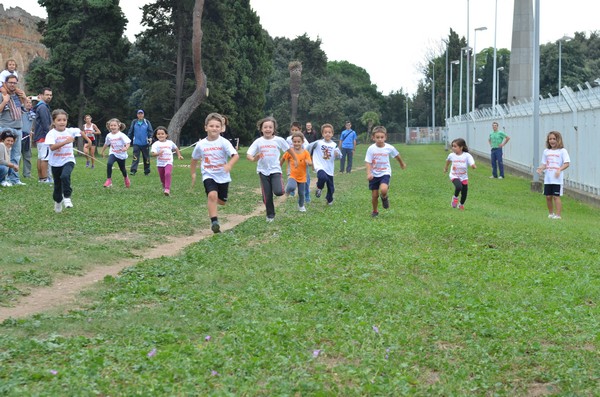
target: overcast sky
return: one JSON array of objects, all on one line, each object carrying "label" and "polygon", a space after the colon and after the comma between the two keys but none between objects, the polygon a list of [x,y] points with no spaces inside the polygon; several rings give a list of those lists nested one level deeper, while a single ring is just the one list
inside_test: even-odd
[{"label": "overcast sky", "polygon": [[[274,37],[279,36],[294,38],[305,33],[312,39],[320,38],[329,60],[346,60],[363,68],[369,73],[371,80],[383,94],[402,89],[409,94],[414,93],[422,76],[420,68],[432,54],[441,55],[444,50],[442,39],[447,37],[451,28],[464,38],[469,30],[470,46],[474,45],[474,29],[485,26],[488,30],[477,32],[476,51],[494,45],[494,21],[496,1],[498,2],[496,41],[497,48],[510,48],[512,33],[513,0],[373,0],[368,1],[350,0],[250,0],[250,4],[259,16],[263,27]],[[555,41],[565,35],[572,35],[576,32],[600,31],[600,18],[595,8],[598,0],[540,0],[540,40],[542,44]],[[135,33],[140,32],[141,6],[152,1],[138,0],[121,1],[121,6],[129,21],[126,34],[133,42]],[[5,8],[19,6],[34,15],[45,17],[45,10],[38,5],[37,0],[0,0]],[[469,29],[466,22],[469,7]]]}]

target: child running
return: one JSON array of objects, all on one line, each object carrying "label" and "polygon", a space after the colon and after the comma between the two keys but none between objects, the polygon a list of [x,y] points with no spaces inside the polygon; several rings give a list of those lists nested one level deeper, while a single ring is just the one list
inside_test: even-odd
[{"label": "child running", "polygon": [[323,124],[321,128],[322,139],[315,141],[308,145],[307,150],[309,153],[313,153],[313,166],[317,174],[317,182],[316,186],[315,197],[320,198],[322,193],[322,189],[327,186],[326,200],[328,205],[332,205],[334,199],[333,195],[335,190],[334,185],[334,177],[335,159],[341,157],[341,152],[334,141],[332,139],[334,132],[332,124]]},{"label": "child running", "polygon": [[544,192],[549,213],[548,218],[553,219],[561,219],[562,207],[561,197],[563,194],[563,184],[564,178],[563,171],[569,167],[570,163],[570,158],[568,153],[564,146],[562,137],[560,132],[552,131],[548,133],[546,140],[546,148],[543,153],[541,164],[537,169],[538,174],[542,174],[545,170],[544,183]]},{"label": "child running", "polygon": [[[452,208],[459,208],[460,210],[464,210],[464,205],[467,199],[468,187],[468,168],[469,166],[476,170],[476,165],[472,155],[468,153],[468,148],[465,140],[461,138],[457,138],[451,142],[452,152],[448,155],[444,171],[444,173],[448,172],[449,165],[452,164],[449,175],[451,181],[455,187],[455,191],[451,203]],[[460,195],[460,205],[459,202],[459,193]]]},{"label": "child running", "polygon": [[57,109],[52,112],[52,119],[54,128],[49,131],[46,136],[45,142],[50,148],[49,164],[54,182],[53,196],[54,202],[54,209],[56,213],[60,213],[63,208],[72,208],[73,204],[71,198],[72,193],[71,182],[71,174],[76,163],[73,151],[73,143],[77,137],[82,136],[88,145],[92,143],[90,140],[79,128],[67,128],[68,115],[63,109]]},{"label": "child running", "polygon": [[174,142],[168,139],[168,135],[167,128],[163,126],[160,126],[155,129],[155,137],[157,140],[152,144],[150,152],[151,156],[157,157],[157,168],[162,186],[163,192],[165,196],[169,196],[171,187],[173,163],[173,151],[175,151],[179,160],[183,160],[180,150]]},{"label": "child running", "polygon": [[[302,132],[302,126],[300,122],[295,121],[291,123],[289,136],[286,139],[286,141],[291,148],[293,145],[292,138],[295,132]],[[310,176],[307,164],[306,180],[307,179],[306,183],[310,183]],[[295,190],[288,191],[286,188],[286,195],[295,196]],[[308,145],[308,141],[304,137],[303,146],[305,150]],[[290,177],[291,167],[288,167],[287,171],[288,183]],[[308,203],[310,202],[310,197],[307,197],[305,193],[305,202]],[[283,162],[280,163],[283,164]]]},{"label": "child running", "polygon": [[130,138],[122,132],[127,127],[115,117],[107,122],[106,126],[109,131],[105,139],[105,142],[101,152],[103,158],[106,147],[110,146],[109,157],[107,164],[107,179],[103,186],[107,188],[112,187],[112,167],[116,161],[124,178],[125,187],[130,188],[130,180],[127,175],[125,164],[128,154],[127,152],[131,142]]},{"label": "child running", "polygon": [[273,199],[273,195],[282,196],[284,192],[282,178],[282,171],[279,159],[280,152],[288,152],[294,161],[294,166],[298,167],[298,161],[295,152],[283,138],[276,136],[277,130],[277,121],[272,117],[267,117],[258,121],[257,126],[262,135],[252,143],[247,152],[247,159],[257,163],[257,173],[259,174],[263,201],[266,207],[266,222],[273,222],[275,217],[275,208]]},{"label": "child running", "polygon": [[[201,160],[201,169],[203,182],[207,196],[207,207],[211,223],[211,230],[215,233],[220,233],[220,225],[218,219],[218,215],[217,204],[221,205],[225,205],[228,199],[228,190],[231,179],[230,173],[234,165],[239,160],[239,155],[229,140],[221,136],[223,124],[223,119],[221,115],[217,113],[210,113],[205,120],[205,130],[207,133],[207,137],[198,142],[192,154],[191,167],[192,187],[195,185],[197,164]],[[227,161],[230,156],[231,160]]]},{"label": "child running", "polygon": [[298,210],[301,212],[306,212],[305,203],[305,184],[307,180],[307,166],[312,165],[311,157],[307,150],[303,147],[305,139],[303,134],[297,131],[292,134],[292,146],[298,160],[298,164],[297,168],[291,161],[292,157],[287,151],[282,157],[280,161],[281,166],[286,160],[288,163],[289,176],[285,190],[285,193],[293,196],[292,193],[298,190]]},{"label": "child running", "polygon": [[372,217],[376,217],[379,215],[378,208],[379,197],[381,197],[382,205],[384,209],[389,209],[389,200],[388,193],[390,180],[392,172],[389,157],[395,158],[399,163],[401,168],[405,169],[406,165],[395,147],[385,142],[387,137],[387,131],[385,127],[381,126],[375,126],[372,131],[372,139],[375,143],[370,146],[367,150],[365,160],[366,164],[367,176],[369,183],[369,188],[372,193]]}]

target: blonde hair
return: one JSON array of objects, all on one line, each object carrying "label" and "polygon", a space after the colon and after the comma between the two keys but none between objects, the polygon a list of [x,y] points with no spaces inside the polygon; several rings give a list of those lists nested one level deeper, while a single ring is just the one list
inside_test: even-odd
[{"label": "blonde hair", "polygon": [[373,136],[377,133],[382,133],[386,135],[387,135],[387,129],[383,126],[377,126],[375,127],[374,127],[371,133],[371,136]]},{"label": "blonde hair", "polygon": [[334,128],[332,124],[326,123],[321,126],[321,133],[322,135],[325,129],[326,128],[330,128],[332,132],[334,132]]},{"label": "blonde hair", "polygon": [[299,132],[294,132],[291,136],[292,140],[297,137],[301,138],[302,141],[304,141],[304,137],[305,138],[303,133]]},{"label": "blonde hair", "polygon": [[560,149],[564,148],[564,145],[561,133],[557,131],[552,131],[547,134],[546,141],[546,146],[547,150],[552,148],[549,142],[549,139],[550,135],[554,135],[556,139],[557,143],[555,148]]},{"label": "blonde hair", "polygon": [[225,124],[225,120],[223,116],[218,113],[214,112],[209,114],[208,114],[206,118],[205,119],[205,126],[207,126],[210,121],[213,120],[217,120],[223,125]]},{"label": "blonde hair", "polygon": [[115,124],[116,122],[119,126],[119,130],[121,131],[124,131],[126,127],[126,125],[116,118],[111,118],[113,119],[108,120],[106,124],[106,128],[110,130],[109,125],[114,122]]}]

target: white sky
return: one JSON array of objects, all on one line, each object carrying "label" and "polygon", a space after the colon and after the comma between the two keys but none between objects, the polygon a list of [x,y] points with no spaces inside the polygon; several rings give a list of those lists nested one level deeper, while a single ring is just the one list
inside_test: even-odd
[{"label": "white sky", "polygon": [[[442,39],[447,37],[451,28],[461,36],[467,37],[467,9],[470,8],[469,27],[470,46],[474,46],[474,28],[485,26],[489,29],[477,33],[476,51],[494,46],[494,26],[495,4],[498,3],[496,43],[498,48],[511,48],[513,0],[371,0],[366,2],[357,0],[250,0],[251,7],[259,14],[262,25],[272,37],[282,36],[294,38],[305,33],[312,39],[320,38],[328,60],[346,60],[365,69],[369,73],[371,80],[384,94],[401,89],[413,95],[419,82],[423,77],[419,70],[431,54],[442,55],[444,50]],[[566,34],[571,36],[576,32],[600,31],[596,0],[540,0],[540,40],[542,44],[555,41]],[[141,6],[152,1],[140,0],[121,1],[121,6],[129,21],[126,34],[133,42],[134,34],[141,30]],[[36,0],[0,0],[5,8],[19,6],[35,16],[46,17],[45,9],[39,6]]]}]

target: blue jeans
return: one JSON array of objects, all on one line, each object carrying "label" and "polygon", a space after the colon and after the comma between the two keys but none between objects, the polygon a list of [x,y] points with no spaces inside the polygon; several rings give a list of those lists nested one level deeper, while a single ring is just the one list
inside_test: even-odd
[{"label": "blue jeans", "polygon": [[499,170],[499,176],[504,177],[503,154],[502,148],[491,148],[491,156],[492,174],[494,178],[498,178],[498,168]]},{"label": "blue jeans", "polygon": [[305,187],[305,199],[306,203],[310,203],[310,166],[307,165],[306,172],[307,177]]},{"label": "blue jeans", "polygon": [[[21,158],[22,133],[22,129],[7,128],[3,128],[9,130],[15,134],[15,141],[11,149],[10,156],[10,162],[18,166],[20,162]],[[8,181],[14,184],[20,182],[19,173],[13,169],[9,169],[7,180]]]},{"label": "blue jeans", "polygon": [[340,161],[340,172],[344,172],[344,168],[347,157],[347,161],[346,172],[349,173],[351,172],[353,160],[353,155],[354,149],[350,148],[342,148],[341,151],[342,155]]},{"label": "blue jeans", "polygon": [[298,182],[293,178],[289,177],[286,185],[285,190],[286,193],[291,195],[291,193],[296,191],[296,188],[298,191],[298,204],[300,207],[304,206],[305,200],[305,183],[303,182]]},{"label": "blue jeans", "polygon": [[8,174],[9,170],[8,166],[4,165],[0,165],[0,182],[3,182]]}]

